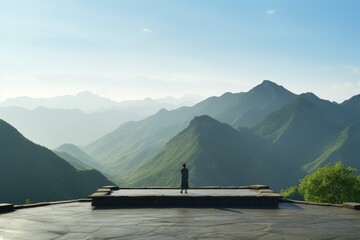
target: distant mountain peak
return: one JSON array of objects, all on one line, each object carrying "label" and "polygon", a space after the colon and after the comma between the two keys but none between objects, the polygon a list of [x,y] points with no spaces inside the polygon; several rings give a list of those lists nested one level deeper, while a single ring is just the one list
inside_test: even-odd
[{"label": "distant mountain peak", "polygon": [[206,133],[209,129],[222,129],[233,128],[228,125],[217,120],[207,115],[203,115],[201,116],[197,116],[192,120],[191,121],[189,125],[189,128],[196,129],[201,135]]},{"label": "distant mountain peak", "polygon": [[85,91],[79,92],[79,93],[75,95],[77,96],[94,96],[99,97],[99,96],[87,90]]},{"label": "distant mountain peak", "polygon": [[75,145],[70,143],[65,143],[61,145],[54,150],[62,151],[62,149],[76,149],[76,150],[80,148]]},{"label": "distant mountain peak", "polygon": [[190,126],[194,126],[200,123],[206,123],[204,122],[211,123],[217,123],[218,121],[212,118],[207,115],[203,115],[201,116],[195,116],[193,120],[191,120],[190,125]]},{"label": "distant mountain peak", "polygon": [[169,111],[167,109],[163,108],[159,110],[158,113],[159,114],[167,114]]},{"label": "distant mountain peak", "polygon": [[272,81],[268,80],[262,80],[264,81],[260,84],[254,87],[254,89],[257,88],[276,88],[274,89],[278,88],[285,89],[283,86],[279,85],[276,83]]},{"label": "distant mountain peak", "polygon": [[306,99],[311,101],[315,100],[317,101],[321,100],[320,98],[313,93],[311,92],[306,92],[308,93],[303,93],[298,96],[301,98]]},{"label": "distant mountain peak", "polygon": [[292,95],[296,95],[294,94],[283,87],[284,86],[279,85],[276,83],[269,80],[263,80],[263,82],[255,87],[248,92],[251,93],[260,93],[258,94],[271,93],[283,94]]},{"label": "distant mountain peak", "polygon": [[272,86],[270,85],[276,86],[280,86],[274,82],[270,80],[263,80],[263,82],[259,85]]}]

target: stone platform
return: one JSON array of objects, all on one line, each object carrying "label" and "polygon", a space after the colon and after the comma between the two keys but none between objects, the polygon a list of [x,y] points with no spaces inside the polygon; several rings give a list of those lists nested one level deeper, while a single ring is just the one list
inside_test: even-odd
[{"label": "stone platform", "polygon": [[196,188],[189,189],[187,193],[183,193],[181,194],[179,189],[171,188],[123,188],[119,189],[115,188],[106,190],[106,188],[101,188],[95,193],[89,196],[92,200],[92,205],[95,209],[102,208],[126,208],[149,207],[193,207],[197,208],[202,207],[215,207],[268,208],[274,208],[278,207],[279,199],[282,198],[279,194],[275,193],[266,186],[264,185],[252,185],[254,186],[238,187],[218,187]]},{"label": "stone platform", "polygon": [[0,203],[0,213],[3,213],[10,212],[14,211],[14,207],[13,204],[4,203]]},{"label": "stone platform", "polygon": [[337,239],[358,240],[360,229],[360,215],[358,211],[341,207],[325,206],[280,202],[278,208],[265,209],[231,208],[132,208],[92,210],[89,202],[73,202],[32,208],[32,207],[20,209],[13,212],[0,215],[0,239],[23,240],[51,240],[95,239],[99,240],[120,239],[143,240],[172,239],[219,239],[223,240],[248,239],[274,240],[281,239],[301,240],[316,239]]}]

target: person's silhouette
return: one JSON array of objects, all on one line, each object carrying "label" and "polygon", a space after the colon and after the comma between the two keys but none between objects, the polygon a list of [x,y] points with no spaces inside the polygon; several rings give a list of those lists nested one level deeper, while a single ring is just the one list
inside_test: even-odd
[{"label": "person's silhouette", "polygon": [[187,170],[186,165],[184,162],[183,167],[181,170],[181,176],[182,174],[181,183],[181,189],[180,193],[184,193],[183,192],[184,189],[186,194],[187,193],[187,189],[189,188],[188,180],[189,174],[188,168]]}]

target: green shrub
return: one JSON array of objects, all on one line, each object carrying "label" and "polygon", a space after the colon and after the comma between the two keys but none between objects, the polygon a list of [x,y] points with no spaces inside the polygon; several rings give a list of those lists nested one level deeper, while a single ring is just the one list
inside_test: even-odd
[{"label": "green shrub", "polygon": [[324,203],[334,203],[339,204],[348,201],[360,201],[360,176],[353,176],[352,173],[356,172],[356,168],[349,167],[345,168],[341,161],[334,165],[330,165],[330,164],[318,169],[318,170],[302,179],[299,186],[299,192],[304,195],[305,200],[308,201]]}]

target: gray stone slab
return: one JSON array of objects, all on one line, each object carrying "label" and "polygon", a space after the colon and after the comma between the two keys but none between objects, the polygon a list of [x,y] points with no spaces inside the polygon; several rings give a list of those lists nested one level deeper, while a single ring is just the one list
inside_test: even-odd
[{"label": "gray stone slab", "polygon": [[92,198],[100,196],[105,196],[110,194],[107,192],[96,192],[88,196],[88,198]]},{"label": "gray stone slab", "polygon": [[273,190],[269,189],[262,189],[258,190],[260,193],[273,193]]},{"label": "gray stone slab", "polygon": [[263,196],[270,197],[275,197],[282,198],[282,195],[277,193],[271,192],[265,192],[260,194]]},{"label": "gray stone slab", "polygon": [[360,203],[354,202],[347,202],[343,203],[343,205],[344,207],[356,210],[360,210]]},{"label": "gray stone slab", "polygon": [[110,192],[113,190],[106,188],[100,188],[95,191],[97,192]]},{"label": "gray stone slab", "polygon": [[118,190],[119,188],[120,187],[113,185],[109,185],[111,186],[103,186],[100,188],[113,190]]},{"label": "gray stone slab", "polygon": [[269,189],[269,186],[268,185],[264,185],[259,184],[255,185],[250,185],[249,188],[252,189],[260,190],[261,189]]},{"label": "gray stone slab", "polygon": [[90,202],[93,200],[90,198],[83,198],[85,199],[80,199],[77,201],[82,202]]},{"label": "gray stone slab", "polygon": [[0,203],[0,213],[4,213],[14,211],[14,206],[13,204],[5,203]]}]

